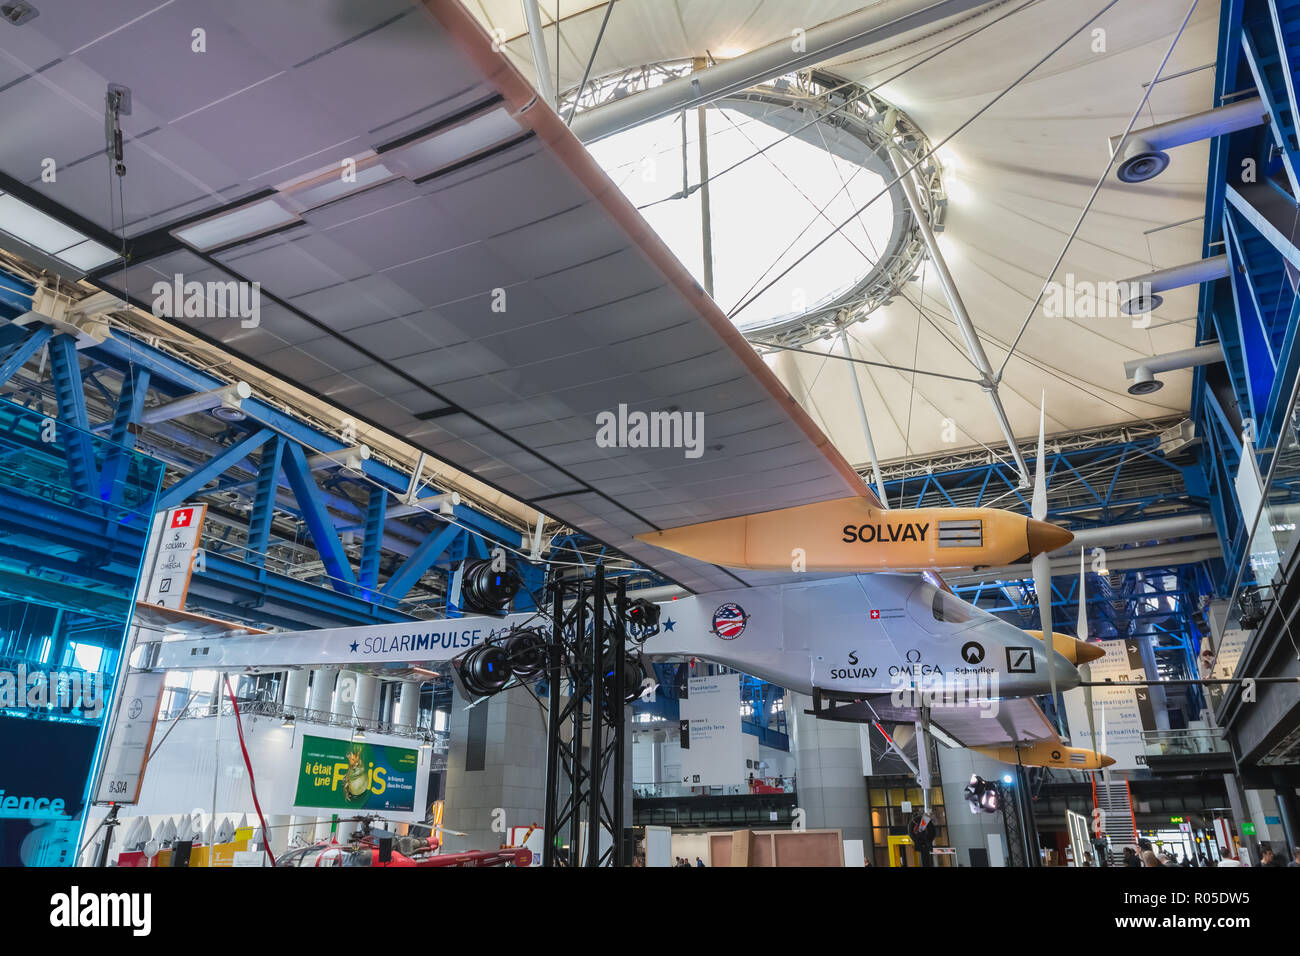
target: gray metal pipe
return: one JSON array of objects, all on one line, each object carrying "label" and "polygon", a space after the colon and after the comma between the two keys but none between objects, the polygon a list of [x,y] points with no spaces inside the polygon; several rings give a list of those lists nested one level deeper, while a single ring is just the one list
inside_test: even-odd
[{"label": "gray metal pipe", "polygon": [[1075,533],[1074,540],[1064,548],[1052,552],[1053,556],[1075,553],[1080,549],[1119,544],[1135,544],[1146,541],[1163,541],[1171,538],[1214,533],[1216,528],[1210,515],[1198,513],[1151,519],[1146,521],[1125,523],[1099,528],[1082,530]]},{"label": "gray metal pipe", "polygon": [[864,435],[871,464],[878,497],[887,510],[889,506],[886,495],[884,482],[858,378],[856,364],[853,359],[846,331],[841,329],[840,342],[846,358],[850,360],[848,364],[848,371],[853,387],[862,430]]},{"label": "gray metal pipe", "polygon": [[1149,285],[1152,292],[1161,292],[1223,278],[1229,274],[1229,264],[1227,255],[1223,254],[1161,269],[1125,280],[1125,284],[1132,286],[1138,284]]},{"label": "gray metal pipe", "polygon": [[1166,150],[1181,145],[1261,125],[1268,120],[1268,111],[1261,98],[1255,97],[1132,132],[1122,138],[1112,136],[1109,142],[1112,156],[1119,150],[1116,174],[1119,180],[1126,183],[1141,183],[1153,179],[1168,167],[1170,158]]},{"label": "gray metal pipe", "polygon": [[554,109],[558,109],[558,102],[555,87],[550,75],[549,59],[545,45],[544,28],[537,0],[523,0],[523,3],[537,79],[536,88],[546,103]]},{"label": "gray metal pipe", "polygon": [[1261,97],[1254,97],[1131,132],[1127,136],[1117,135],[1110,138],[1112,153],[1122,140],[1143,140],[1148,146],[1158,150],[1163,150],[1261,125],[1268,120],[1268,110]]},{"label": "gray metal pipe", "polygon": [[857,49],[983,6],[989,0],[895,0],[872,4],[856,12],[777,41],[752,52],[633,95],[601,105],[576,116],[570,128],[587,144],[658,118],[692,108]]},{"label": "gray metal pipe", "polygon": [[1224,355],[1220,344],[1217,342],[1154,356],[1142,357],[1125,362],[1124,367],[1127,378],[1133,378],[1140,368],[1152,373],[1157,373],[1196,367],[1224,361]]},{"label": "gray metal pipe", "polygon": [[1028,486],[1030,480],[1027,465],[1021,453],[997,389],[996,376],[979,339],[977,331],[966,309],[931,226],[927,212],[921,203],[914,180],[914,171],[909,175],[909,161],[896,149],[890,148],[889,155],[928,252],[938,274],[951,312],[963,338],[969,355],[979,372],[1000,429],[1020,472],[1022,486]]},{"label": "gray metal pipe", "polygon": [[161,423],[191,414],[209,410],[221,405],[232,408],[239,408],[242,401],[252,396],[251,388],[246,382],[238,381],[233,384],[209,391],[192,394],[142,411],[139,417],[140,424],[151,425]]},{"label": "gray metal pipe", "polygon": [[1173,266],[1129,278],[1117,284],[1120,296],[1125,297],[1120,306],[1120,311],[1127,315],[1135,315],[1153,311],[1163,303],[1162,292],[1217,280],[1228,276],[1230,267],[1227,255],[1223,254]]}]

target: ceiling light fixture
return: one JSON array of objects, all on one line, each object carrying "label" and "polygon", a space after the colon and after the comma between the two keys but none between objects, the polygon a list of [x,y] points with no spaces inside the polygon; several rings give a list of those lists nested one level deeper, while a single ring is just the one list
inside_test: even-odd
[{"label": "ceiling light fixture", "polygon": [[195,249],[205,251],[241,240],[250,239],[262,234],[299,221],[298,215],[285,209],[273,199],[269,198],[239,207],[216,216],[201,220],[171,231],[173,236]]},{"label": "ceiling light fixture", "polygon": [[0,230],[32,248],[51,256],[85,273],[117,259],[118,253],[81,232],[8,193],[0,193]]}]

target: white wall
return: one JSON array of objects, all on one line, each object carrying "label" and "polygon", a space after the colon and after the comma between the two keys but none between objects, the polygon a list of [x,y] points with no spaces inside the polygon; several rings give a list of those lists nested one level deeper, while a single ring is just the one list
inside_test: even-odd
[{"label": "white wall", "polygon": [[[680,737],[672,730],[665,732],[665,741],[657,745],[653,743],[655,731],[635,729],[638,739],[632,746],[632,778],[635,783],[648,783],[657,780],[661,782],[675,782],[679,780],[681,763]],[[749,734],[742,734],[743,758],[757,762],[766,761],[768,765],[767,770],[759,771],[744,767],[744,780],[752,772],[757,776],[774,777],[782,774],[787,780],[795,773],[795,760],[792,753],[760,745],[757,737]],[[656,778],[654,766],[656,745],[661,749],[662,774]]]},{"label": "white wall", "polygon": [[[116,830],[111,856],[115,856],[134,816],[148,816],[155,831],[165,818],[200,812],[205,823],[214,816],[218,824],[226,815],[235,823],[245,814],[251,826],[258,822],[233,717],[182,718],[167,735],[167,726],[159,724],[153,745],[157,750],[146,769],[138,804],[120,809],[119,819],[127,822]],[[242,721],[245,740],[256,781],[258,797],[270,827],[272,816],[292,815],[302,734],[348,739],[350,730],[299,722],[296,728],[283,728],[279,719],[244,715]],[[385,814],[392,821],[422,821],[427,799],[429,752],[421,750],[414,814]],[[367,742],[418,750],[418,743],[408,738],[368,733]],[[106,814],[106,808],[92,807],[88,812],[87,835]],[[295,811],[303,815],[329,816],[325,811]],[[274,833],[272,846],[285,844]]]}]

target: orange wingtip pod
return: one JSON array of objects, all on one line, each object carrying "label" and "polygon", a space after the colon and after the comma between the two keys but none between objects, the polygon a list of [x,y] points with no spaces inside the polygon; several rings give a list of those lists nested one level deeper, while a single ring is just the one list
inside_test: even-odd
[{"label": "orange wingtip pod", "polygon": [[1072,539],[1068,531],[1009,512],[986,508],[932,508],[884,510],[861,498],[843,498],[637,535],[637,539],[690,557],[723,566],[759,570],[804,570],[812,572],[853,572],[879,570],[915,571],[1004,566],[1022,561],[1035,548],[1056,548]]},{"label": "orange wingtip pod", "polygon": [[1042,740],[1031,743],[1021,743],[1019,748],[1010,745],[998,746],[974,747],[970,749],[983,755],[1007,764],[1022,763],[1027,766],[1035,766],[1083,770],[1100,770],[1115,763],[1115,759],[1105,754],[1099,754],[1089,749],[1068,746],[1056,740]]},{"label": "orange wingtip pod", "polygon": [[[1053,632],[1053,648],[1073,664],[1079,665],[1091,662],[1104,656],[1106,651],[1097,644],[1078,640],[1072,636],[1059,632]],[[1026,630],[1026,633],[1040,641],[1043,639],[1041,630]]]}]

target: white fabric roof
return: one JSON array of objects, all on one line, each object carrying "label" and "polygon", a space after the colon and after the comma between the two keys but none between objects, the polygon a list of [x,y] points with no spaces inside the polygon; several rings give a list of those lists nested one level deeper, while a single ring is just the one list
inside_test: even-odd
[{"label": "white fabric roof", "polygon": [[[1109,158],[1107,138],[1123,131],[1188,8],[1186,0],[1146,0],[1116,5],[952,141],[942,154],[948,183],[957,179],[940,244],[996,370]],[[1145,329],[1127,319],[1046,318],[1040,308],[1006,370],[1001,393],[1016,435],[1035,435],[1040,394],[1046,391],[1049,433],[1176,414],[1189,407],[1191,372],[1166,373],[1164,390],[1144,398],[1127,395],[1124,361],[1193,346],[1198,294],[1195,288],[1171,292]],[[1179,148],[1168,171],[1150,183],[1126,187],[1111,173],[1056,276],[1094,282],[1115,281],[1201,257],[1200,220],[1145,235],[1145,231],[1200,216],[1204,207],[1208,146],[1196,144]],[[593,68],[594,77],[647,62],[745,51],[858,9],[862,0],[797,3],[774,0],[617,0]],[[885,86],[880,92],[910,114],[937,143],[1104,5],[1104,0],[1042,0]],[[1003,442],[978,386],[858,365],[877,450],[883,460]],[[927,323],[902,296],[851,331],[856,357],[970,377],[974,374],[932,267],[907,292],[930,315]],[[850,461],[861,463],[867,458],[845,362],[787,353],[770,359],[773,368]],[[1219,5],[1201,4],[1169,60],[1136,128],[1212,107],[1213,68],[1175,76],[1214,63]],[[891,41],[887,51],[865,49],[828,66],[850,79],[878,84],[932,48],[1019,5],[995,2],[987,12]],[[604,14],[604,3],[561,2],[560,88],[578,84]],[[535,75],[519,0],[474,0],[468,5],[489,29],[503,29],[508,53],[528,76]],[[542,0],[553,74],[555,70],[554,0]]]}]

